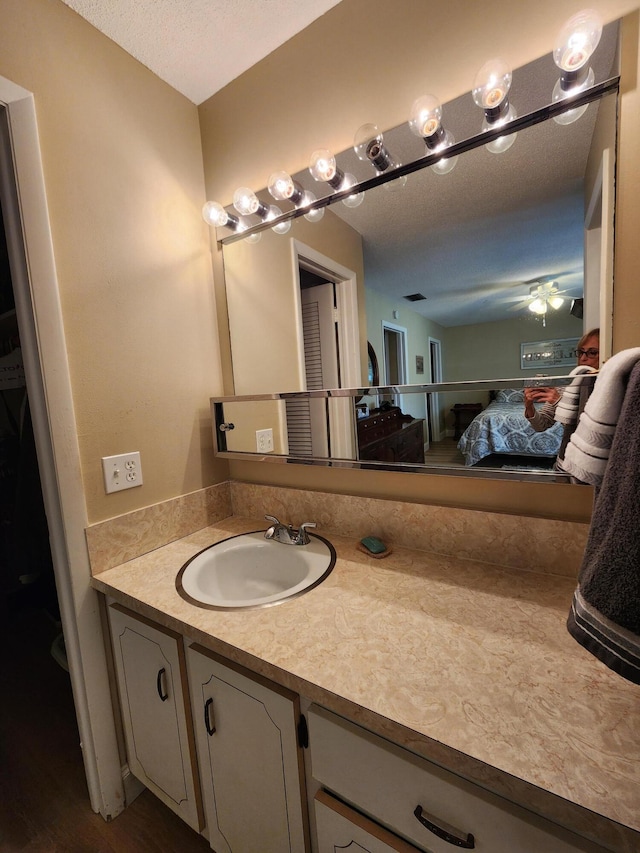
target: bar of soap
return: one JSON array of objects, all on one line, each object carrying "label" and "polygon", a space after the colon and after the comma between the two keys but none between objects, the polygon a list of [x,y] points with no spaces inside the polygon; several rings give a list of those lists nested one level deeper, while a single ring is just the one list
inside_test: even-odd
[{"label": "bar of soap", "polygon": [[373,554],[380,554],[387,550],[385,545],[382,541],[375,537],[371,536],[368,536],[361,539],[361,543],[367,550]]}]

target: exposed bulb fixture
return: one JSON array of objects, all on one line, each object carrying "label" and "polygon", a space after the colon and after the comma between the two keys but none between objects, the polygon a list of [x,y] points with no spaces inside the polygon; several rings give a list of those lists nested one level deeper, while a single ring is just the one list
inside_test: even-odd
[{"label": "exposed bulb fixture", "polygon": [[222,205],[214,201],[207,201],[202,209],[202,214],[203,218],[210,226],[219,227],[227,226],[234,230],[238,230],[240,223],[239,219],[226,211]]},{"label": "exposed bulb fixture", "polygon": [[[343,172],[337,165],[335,156],[327,149],[318,149],[311,154],[309,172],[316,181],[328,183],[335,191],[341,191],[357,184],[356,179],[352,174]],[[358,193],[341,200],[346,207],[358,207],[364,199],[364,193]]]},{"label": "exposed bulb fixture", "polygon": [[[349,208],[357,208],[364,202],[364,192],[357,192],[359,193],[354,193],[346,197],[342,200],[342,203]],[[349,173],[345,173],[344,180],[341,189],[345,190],[356,185],[356,180],[354,176]]]},{"label": "exposed bulb fixture", "polygon": [[[319,207],[317,208],[313,208],[306,213],[303,214],[305,219],[311,222],[315,222],[319,221],[323,218],[325,211],[325,207]],[[300,207],[310,207],[317,200],[316,195],[309,191],[306,191],[304,195],[303,203]]]},{"label": "exposed bulb fixture", "polygon": [[[360,160],[371,163],[379,174],[398,167],[400,163],[394,160],[384,143],[383,135],[375,124],[365,124],[358,129],[354,137],[354,151]],[[407,180],[406,175],[384,185],[387,189],[392,190],[405,185]]]},{"label": "exposed bulb fixture", "polygon": [[234,192],[233,199],[233,205],[240,215],[249,215],[256,214],[263,220],[267,217],[269,208],[265,204],[261,202],[253,191],[246,187],[240,187]]},{"label": "exposed bulb fixture", "polygon": [[303,202],[305,193],[301,185],[296,181],[285,171],[279,171],[273,173],[270,177],[268,183],[268,190],[272,197],[277,200],[286,200],[290,201],[297,207]]},{"label": "exposed bulb fixture", "polygon": [[[282,210],[275,205],[269,205],[268,212],[264,220],[266,222],[275,220],[282,215]],[[278,224],[273,226],[271,230],[275,233],[280,234],[285,234],[291,229],[291,220],[288,219]]]},{"label": "exposed bulb fixture", "polygon": [[[426,146],[430,153],[438,153],[443,151],[455,142],[453,134],[442,126],[442,107],[439,99],[432,95],[424,95],[414,101],[410,114],[409,125],[413,133],[423,139]],[[444,157],[432,166],[432,171],[442,175],[447,174],[456,166],[457,156],[452,157]]]},{"label": "exposed bulb fixture", "polygon": [[[503,59],[495,58],[485,63],[477,73],[473,83],[472,96],[474,101],[484,112],[484,119],[482,125],[482,131],[494,130],[503,126],[518,116],[514,107],[509,102],[508,96],[512,81],[512,72],[510,67]],[[487,149],[493,153],[502,153],[510,148],[515,141],[517,133],[512,133],[507,136],[499,137],[486,145]]]},{"label": "exposed bulb fixture", "polygon": [[[602,32],[602,21],[599,14],[595,10],[587,9],[578,13],[565,22],[557,37],[553,53],[554,62],[561,71],[561,76],[556,82],[552,95],[553,102],[568,100],[593,85],[595,78],[593,70],[589,65],[589,60],[599,43]],[[578,120],[588,108],[588,103],[553,117],[556,123],[566,125]]]},{"label": "exposed bulb fixture", "polygon": [[311,156],[309,166],[309,171],[314,179],[319,182],[327,182],[335,191],[340,190],[345,177],[344,173],[338,168],[335,156],[327,149],[316,149]]}]

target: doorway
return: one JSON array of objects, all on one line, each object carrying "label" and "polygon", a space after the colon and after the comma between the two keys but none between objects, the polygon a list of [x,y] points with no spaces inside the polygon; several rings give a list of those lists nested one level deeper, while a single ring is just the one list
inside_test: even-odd
[{"label": "doorway", "polygon": [[[295,279],[297,283],[299,309],[298,350],[301,362],[299,369],[303,390],[310,391],[329,388],[358,387],[362,384],[357,284],[356,273],[300,241],[292,240]],[[296,401],[297,411],[290,410],[293,404],[287,402],[288,433],[295,424],[297,434],[296,441],[305,452],[296,455],[356,459],[355,410],[349,397],[329,397]]]},{"label": "doorway", "polygon": [[[426,394],[427,398],[427,402],[429,442],[439,442],[442,438],[441,409],[440,395],[437,393]],[[429,350],[429,368],[430,374],[429,379],[430,383],[438,383],[442,382],[442,361],[441,340],[430,337],[428,338]]]},{"label": "doorway", "polygon": [[[407,328],[384,321],[382,322],[383,344],[383,384],[389,386],[400,386],[408,384]],[[381,396],[381,400],[386,400],[403,410],[403,396],[398,393],[392,392]]]},{"label": "doorway", "polygon": [[69,670],[68,677],[72,687],[78,730],[91,807],[106,819],[116,816],[124,807],[124,790],[115,725],[110,715],[111,697],[97,601],[97,594],[89,586],[90,568],[84,532],[87,521],[69,371],[33,95],[7,79],[0,77],[0,194],[16,312],[44,506],[49,534],[49,542]]}]

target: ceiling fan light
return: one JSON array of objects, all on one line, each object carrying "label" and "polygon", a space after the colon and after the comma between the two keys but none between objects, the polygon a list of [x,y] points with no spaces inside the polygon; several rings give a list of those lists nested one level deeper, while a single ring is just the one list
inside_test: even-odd
[{"label": "ceiling fan light", "polygon": [[528,306],[529,310],[536,314],[541,315],[546,313],[547,309],[547,302],[539,297],[532,302]]},{"label": "ceiling fan light", "polygon": [[549,305],[554,309],[557,310],[564,304],[564,298],[560,296],[551,296],[548,300]]}]

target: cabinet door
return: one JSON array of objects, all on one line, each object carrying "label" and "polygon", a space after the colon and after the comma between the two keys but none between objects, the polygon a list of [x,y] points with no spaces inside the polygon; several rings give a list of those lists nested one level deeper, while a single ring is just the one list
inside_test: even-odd
[{"label": "cabinet door", "polygon": [[197,831],[201,830],[203,821],[195,758],[195,746],[186,680],[186,670],[182,640],[180,636],[136,615],[114,603],[109,609],[116,672],[121,702],[128,761],[131,772],[169,807]]},{"label": "cabinet door", "polygon": [[299,701],[296,695],[220,658],[206,649],[196,645],[189,647],[187,655],[196,735],[206,816],[211,847],[218,853],[302,853],[308,849],[308,826],[302,805],[305,801],[301,751],[297,742],[297,727],[299,720]]},{"label": "cabinet door", "polygon": [[421,853],[416,848],[321,790],[316,795],[314,800],[318,849],[318,853],[337,853],[347,850],[351,853]]}]

